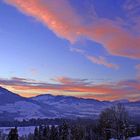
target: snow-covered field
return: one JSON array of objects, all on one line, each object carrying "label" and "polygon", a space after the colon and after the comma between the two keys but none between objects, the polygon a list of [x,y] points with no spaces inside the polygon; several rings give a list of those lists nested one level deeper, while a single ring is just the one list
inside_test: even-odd
[{"label": "snow-covered field", "polygon": [[[30,126],[26,127],[18,127],[18,132],[19,136],[27,135],[31,133],[34,133],[35,126]],[[4,133],[5,134],[9,134],[9,131],[12,130],[10,129],[15,127],[0,127],[0,132]]]},{"label": "snow-covered field", "polygon": [[128,140],[140,140],[140,136],[138,136],[136,137],[131,138]]},{"label": "snow-covered field", "polygon": [[[136,136],[136,137],[129,138],[128,140],[140,140],[140,136]],[[112,138],[109,140],[118,140],[113,138]]]}]

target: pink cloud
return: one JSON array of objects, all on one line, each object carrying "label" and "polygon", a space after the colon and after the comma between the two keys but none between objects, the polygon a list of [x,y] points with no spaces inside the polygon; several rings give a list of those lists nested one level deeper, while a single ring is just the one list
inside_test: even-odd
[{"label": "pink cloud", "polygon": [[135,68],[136,68],[136,75],[137,79],[140,79],[140,64],[137,64]]},{"label": "pink cloud", "polygon": [[[46,0],[30,0],[26,1],[20,0],[6,0],[6,2],[17,7],[19,10],[28,15],[34,17],[39,21],[40,21],[55,33],[59,36],[68,40],[72,42],[76,41],[77,38],[82,35],[87,37],[94,41],[99,43],[103,45],[103,46],[110,54],[118,56],[122,56],[132,58],[140,58],[140,34],[135,34],[136,30],[132,27],[129,28],[129,30],[124,27],[126,25],[126,21],[122,20],[120,22],[102,18],[95,17],[93,23],[92,23],[88,26],[82,24],[84,20],[83,18],[76,14],[75,9],[73,9],[68,0],[52,0],[54,1]],[[140,24],[140,21],[137,17],[137,20],[133,18],[130,19],[138,22],[134,22],[136,27]],[[128,10],[124,10],[124,11],[127,15]],[[131,6],[130,4],[129,7]],[[138,28],[137,31],[139,30]]]},{"label": "pink cloud", "polygon": [[[123,6],[123,11],[124,9],[127,20],[133,24],[133,26],[131,28],[134,29],[130,31],[133,32],[139,36],[140,36],[140,29],[139,31],[140,27],[140,15],[139,17],[140,9],[140,1],[138,0],[132,0],[134,1],[130,0],[126,0]],[[130,27],[128,24],[129,30],[130,28]]]},{"label": "pink cloud", "polygon": [[77,48],[70,48],[70,50],[81,54],[87,58],[85,59],[87,59],[93,63],[100,65],[103,65],[109,68],[117,69],[120,67],[116,64],[114,64],[107,61],[105,57],[101,56],[97,56],[99,57],[87,54],[84,50]]},{"label": "pink cloud", "polygon": [[61,84],[64,84],[67,85],[65,84],[70,85],[84,85],[82,86],[86,85],[90,85],[88,84],[92,83],[87,80],[89,79],[83,79],[73,78],[61,76],[62,77],[58,77],[52,80],[55,81]]},{"label": "pink cloud", "polygon": [[88,59],[92,62],[100,65],[103,65],[110,68],[118,69],[119,68],[118,65],[107,62],[107,60],[103,57],[101,56],[97,57],[89,55],[86,55],[87,59]]},{"label": "pink cloud", "polygon": [[97,23],[90,27],[86,27],[88,28],[84,31],[86,35],[87,36],[93,40],[100,43],[107,49],[110,54],[119,56],[123,56],[133,58],[140,58],[140,36],[137,36],[132,33],[131,33],[119,25],[117,25],[114,21],[106,20],[100,20],[102,21],[98,21]]},{"label": "pink cloud", "polygon": [[79,22],[80,19],[77,19],[77,17],[73,11],[74,11],[72,7],[70,6],[68,1],[66,0],[52,0],[54,1],[46,0],[30,0],[26,1],[20,0],[4,0],[8,3],[17,7],[19,10],[28,15],[31,16],[35,17],[38,21],[40,21],[59,36],[66,38],[71,41],[74,41],[74,39],[77,33],[75,33],[76,28],[78,28]]},{"label": "pink cloud", "polygon": [[[132,80],[122,81],[114,83],[97,84],[89,83],[91,82],[88,83],[86,79],[76,79],[64,77],[60,78],[56,78],[59,83],[56,84],[52,83],[42,82],[38,82],[34,80],[31,81],[30,79],[22,80],[24,79],[20,78],[16,77],[18,78],[4,79],[0,79],[0,85],[6,87],[8,87],[10,90],[18,92],[20,94],[26,92],[24,91],[28,92],[28,96],[30,96],[30,92],[32,96],[34,93],[43,94],[41,93],[52,92],[57,92],[61,93],[62,92],[66,94],[73,95],[80,97],[89,98],[95,98],[101,100],[111,100],[123,98],[133,100],[137,98],[137,100],[140,100],[140,81],[138,80]],[[22,96],[27,96],[27,95],[22,94],[24,95]]]},{"label": "pink cloud", "polygon": [[31,70],[30,68],[30,73],[35,76],[38,75],[38,70],[36,68],[32,68]]}]

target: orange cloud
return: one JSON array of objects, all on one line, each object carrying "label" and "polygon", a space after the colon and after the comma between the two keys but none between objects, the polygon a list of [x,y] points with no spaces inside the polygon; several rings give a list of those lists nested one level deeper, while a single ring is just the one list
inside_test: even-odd
[{"label": "orange cloud", "polygon": [[52,80],[54,80],[55,81],[62,84],[73,85],[88,85],[91,83],[87,80],[89,79],[80,79],[65,77],[58,77]]},{"label": "orange cloud", "polygon": [[114,21],[106,20],[102,20],[100,21],[99,21],[94,25],[90,27],[86,27],[88,28],[84,31],[86,35],[87,36],[91,39],[96,41],[97,42],[101,43],[108,51],[110,54],[115,55],[128,57],[133,58],[140,58],[140,47],[139,49],[140,43],[140,36],[137,36],[132,33],[131,33],[124,28],[119,25],[117,25]]},{"label": "orange cloud", "polygon": [[[85,82],[81,79],[75,79],[75,82],[73,78],[71,83],[71,78],[68,79],[68,78],[58,79],[59,83],[58,84],[50,83],[46,83],[40,82],[34,81],[36,80],[31,81],[27,79],[23,81],[22,79],[17,81],[17,79],[21,79],[19,78],[13,79],[0,79],[0,85],[6,87],[7,87],[21,94],[22,93],[25,97],[25,93],[28,93],[28,97],[31,92],[31,96],[36,93],[40,93],[40,94],[48,92],[62,92],[66,94],[68,93],[72,95],[79,96],[87,98],[88,98],[90,94],[90,98],[95,98],[100,100],[104,98],[109,100],[111,99],[115,99],[126,98],[131,100],[137,97],[137,101],[138,100],[140,99],[140,81],[138,80],[134,80],[122,81],[117,83],[95,84],[89,83],[89,84]],[[66,79],[68,80],[63,80]],[[82,83],[80,82],[83,81]],[[101,96],[102,94],[102,98]]]},{"label": "orange cloud", "polygon": [[[21,11],[26,14],[34,17],[39,21],[40,21],[49,28],[57,34],[58,36],[65,37],[73,42],[74,36],[76,36],[75,31],[79,24],[79,20],[73,11],[74,11],[72,7],[70,6],[68,1],[66,0],[54,0],[52,1],[48,0],[42,1],[44,0],[30,0],[26,1],[20,0],[5,0],[6,2],[15,6]],[[73,20],[70,20],[71,19]]]},{"label": "orange cloud", "polygon": [[[70,4],[68,0],[52,0],[54,1],[46,0],[27,0],[29,1],[21,0],[6,0],[6,2],[17,7],[19,10],[28,15],[34,17],[39,21],[40,21],[60,37],[70,40],[72,42],[76,41],[76,39],[80,36],[85,36],[94,41],[99,43],[103,45],[110,54],[119,56],[123,56],[133,58],[140,58],[140,35],[139,28],[136,30],[133,26],[129,26],[129,31],[127,27],[126,29],[127,23],[122,19],[121,18],[121,22],[108,19],[104,18],[99,18],[98,16],[94,18],[93,23],[91,23],[87,26],[83,24],[84,18],[83,18],[77,14]],[[136,27],[140,27],[137,25],[140,25],[140,19],[138,18],[132,18],[131,14],[129,14],[129,17]],[[127,14],[128,10],[124,10],[125,14]],[[126,6],[121,6],[124,7]]]}]

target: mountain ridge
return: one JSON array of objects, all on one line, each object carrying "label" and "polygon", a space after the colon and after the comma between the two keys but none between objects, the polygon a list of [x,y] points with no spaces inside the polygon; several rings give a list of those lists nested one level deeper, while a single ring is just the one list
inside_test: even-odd
[{"label": "mountain ridge", "polygon": [[58,95],[44,94],[29,98],[25,97],[23,97],[8,90],[4,88],[0,87],[0,120],[5,119],[19,119],[17,120],[36,118],[76,118],[80,117],[85,118],[97,118],[103,110],[117,103],[123,103],[126,107],[129,112],[134,112],[130,114],[140,115],[140,102],[131,102],[127,100],[119,100],[111,102],[112,101],[101,101],[94,99],[90,99],[80,98],[72,96]]}]

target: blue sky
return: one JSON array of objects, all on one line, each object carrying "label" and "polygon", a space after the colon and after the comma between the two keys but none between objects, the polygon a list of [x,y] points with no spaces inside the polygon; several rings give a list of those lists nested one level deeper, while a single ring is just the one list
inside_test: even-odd
[{"label": "blue sky", "polygon": [[[37,0],[37,3],[30,0],[26,2],[14,0],[2,0],[0,3],[0,48],[0,71],[1,85],[6,87],[24,96],[30,96],[46,92],[51,92],[57,94],[62,92],[64,94],[86,97],[89,95],[93,98],[99,98],[94,96],[94,94],[110,94],[110,99],[126,98],[131,99],[127,94],[123,97],[120,95],[117,96],[112,93],[102,93],[102,91],[90,91],[90,95],[88,90],[83,92],[75,90],[74,94],[65,90],[53,89],[48,89],[47,86],[45,91],[40,89],[36,92],[32,89],[26,92],[13,86],[16,85],[2,83],[2,80],[12,81],[13,77],[29,79],[33,79],[38,83],[43,82],[51,84],[59,84],[57,85],[67,84],[73,86],[78,86],[71,83],[65,83],[61,81],[62,79],[67,81],[69,78],[69,81],[84,79],[90,81],[90,85],[85,85],[87,86],[116,85],[116,89],[119,82],[130,80],[136,80],[139,82],[139,67],[140,48],[139,46],[140,32],[134,28],[139,27],[140,23],[137,13],[139,13],[140,3],[136,0],[132,2],[129,0],[120,0],[116,1],[112,0],[104,0],[102,3],[97,0],[90,0],[86,1],[76,0],[69,1],[59,0],[63,4],[58,4],[56,0],[52,2],[48,0]],[[139,88],[136,89],[136,95],[131,95],[133,100],[135,96],[139,98]],[[126,86],[129,89],[130,84]],[[124,38],[119,37],[121,34]],[[23,84],[19,86],[27,86]],[[29,7],[31,11],[28,10]],[[123,91],[124,87],[122,87]],[[58,79],[60,80],[53,80]]]}]

